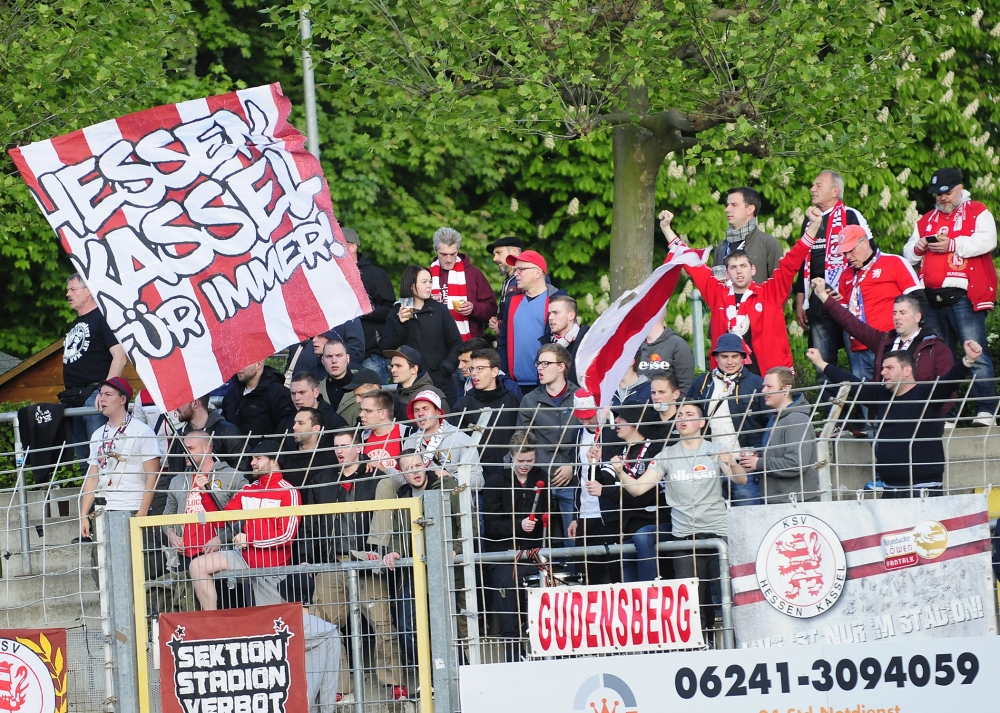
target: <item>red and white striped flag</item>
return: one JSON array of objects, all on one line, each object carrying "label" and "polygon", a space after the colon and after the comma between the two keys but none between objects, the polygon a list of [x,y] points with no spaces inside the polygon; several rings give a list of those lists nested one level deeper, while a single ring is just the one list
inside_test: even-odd
[{"label": "red and white striped flag", "polygon": [[278,83],[228,94],[150,109],[10,151],[15,163],[143,381],[160,407],[169,411],[216,388],[244,366],[371,310],[356,265],[347,250],[318,160],[304,149],[304,136],[288,123],[290,105]]},{"label": "red and white striped flag", "polygon": [[684,248],[670,253],[665,263],[660,266],[638,287],[623,294],[602,313],[581,341],[576,357],[576,367],[581,386],[592,393],[598,407],[608,407],[623,376],[633,362],[636,352],[667,304],[674,290],[684,264],[693,266],[704,264],[710,254],[710,249],[697,250]]}]

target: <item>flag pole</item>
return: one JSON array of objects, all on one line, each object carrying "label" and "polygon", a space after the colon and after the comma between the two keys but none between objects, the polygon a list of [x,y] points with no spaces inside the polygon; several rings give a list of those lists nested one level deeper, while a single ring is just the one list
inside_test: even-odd
[{"label": "flag pole", "polygon": [[319,151],[318,128],[313,64],[310,51],[311,39],[311,24],[307,11],[302,10],[299,14],[300,32],[303,45],[302,52],[302,65],[305,111],[306,111],[306,130],[309,152],[319,159]]}]

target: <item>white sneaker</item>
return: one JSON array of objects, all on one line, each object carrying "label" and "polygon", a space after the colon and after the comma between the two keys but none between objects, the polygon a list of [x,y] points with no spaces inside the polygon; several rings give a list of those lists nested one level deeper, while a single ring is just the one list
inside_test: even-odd
[{"label": "white sneaker", "polygon": [[944,429],[954,429],[958,420],[953,419],[949,419],[944,421]]},{"label": "white sneaker", "polygon": [[993,414],[989,412],[978,412],[973,420],[973,424],[988,427],[995,425],[995,422]]}]

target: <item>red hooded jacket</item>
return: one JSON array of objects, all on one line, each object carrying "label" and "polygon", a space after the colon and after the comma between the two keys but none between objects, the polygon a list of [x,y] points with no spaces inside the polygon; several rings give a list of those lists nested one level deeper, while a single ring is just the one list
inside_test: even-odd
[{"label": "red hooded jacket", "polygon": [[[806,235],[780,260],[778,266],[770,278],[759,284],[751,283],[740,305],[740,313],[748,317],[752,346],[761,375],[774,366],[793,367],[784,310],[795,277],[815,242],[810,236]],[[719,337],[729,331],[730,320],[727,311],[730,307],[736,310],[736,301],[732,287],[718,280],[713,273],[712,269],[705,265],[691,267],[685,264],[684,268],[691,277],[710,310],[711,321],[710,325],[712,346],[716,343]],[[716,367],[714,356],[711,360],[711,368]]]},{"label": "red hooded jacket", "polygon": [[[241,551],[250,568],[283,566],[291,560],[292,544],[298,529],[300,516],[244,520],[242,527],[248,546]],[[301,505],[299,492],[282,477],[280,471],[262,476],[236,493],[226,506],[225,511],[248,510],[295,506]]]}]

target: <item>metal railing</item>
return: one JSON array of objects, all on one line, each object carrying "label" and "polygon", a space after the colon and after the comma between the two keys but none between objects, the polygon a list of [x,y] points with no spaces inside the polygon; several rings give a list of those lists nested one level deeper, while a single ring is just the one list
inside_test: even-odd
[{"label": "metal railing", "polygon": [[[486,517],[515,524],[518,514],[492,511],[482,505],[490,493],[512,495],[510,452],[505,444],[516,430],[527,428],[547,437],[546,448],[565,453],[578,468],[571,486],[575,498],[587,478],[580,451],[578,423],[567,419],[558,426],[546,426],[557,413],[566,418],[567,408],[507,411],[463,412],[443,417],[474,437],[462,447],[476,450],[474,462],[440,461],[433,465],[456,477],[455,505],[435,516],[429,504],[442,499],[425,497],[425,535],[437,534],[426,545],[434,702],[446,709],[450,699],[457,704],[457,667],[501,659],[494,591],[488,572],[492,565],[512,561],[523,550],[500,547],[482,527]],[[27,449],[18,444],[14,456],[16,485],[0,492],[4,512],[3,581],[8,626],[65,624],[82,632],[81,642],[101,641],[112,669],[118,660],[110,629],[118,599],[102,602],[92,576],[91,552],[102,552],[105,545],[70,542],[79,531],[78,482],[67,479],[63,470],[50,482],[33,484],[33,470],[25,460]],[[811,424],[807,438],[795,448],[802,473],[792,490],[797,498],[841,499],[880,496],[878,446],[893,442],[881,437],[880,422],[869,428],[867,436],[853,437],[846,417],[865,405],[850,384],[823,391],[817,387],[795,390]],[[995,428],[967,428],[968,420],[929,439],[919,435],[923,427],[941,428],[943,418],[933,413],[940,402],[951,400],[961,412],[969,401],[968,384],[955,383],[956,394],[929,405],[912,425],[914,434],[903,446],[913,462],[940,466],[945,494],[989,489],[1000,482],[1000,449],[993,445]],[[636,552],[631,532],[616,531],[607,544],[570,543],[564,532],[553,534],[538,548],[549,561],[561,562],[580,584],[589,581],[595,565],[613,561],[614,578],[624,578],[623,563]],[[768,445],[758,443],[774,431],[768,422],[775,414],[757,394],[753,406],[738,415],[732,426],[738,441],[757,441],[757,446],[740,445],[733,450],[766,453]],[[717,646],[730,646],[732,641],[731,607],[727,604],[728,568],[724,562],[724,539],[697,541],[695,548],[712,550],[719,560],[720,622]],[[560,521],[565,502],[547,484],[536,510]],[[657,542],[661,563],[669,567],[671,554],[692,549],[691,543]],[[122,696],[113,689],[126,679],[110,678],[99,706],[113,705]],[[336,571],[364,573],[385,565],[361,562],[334,565]],[[62,467],[74,462],[72,444],[51,449]],[[615,448],[620,452],[624,445],[603,443],[608,450],[594,467],[606,468]],[[384,479],[401,487],[407,474],[388,467]],[[133,531],[150,531],[156,523],[151,519],[133,519]],[[771,484],[766,469],[760,473],[761,497],[769,497]],[[317,572],[313,565],[301,564],[287,570],[285,574]],[[747,501],[734,491],[727,500],[727,507],[739,507]],[[745,394],[727,400],[731,413],[750,396]],[[474,472],[486,471],[485,485],[476,488]],[[331,433],[316,453],[334,450]],[[942,458],[927,459],[931,445],[941,448]],[[0,422],[16,425],[16,414],[1,414]],[[133,576],[146,577],[143,567],[130,566]],[[356,639],[350,637],[346,645],[357,658]],[[805,472],[816,470],[815,486],[809,485]],[[620,522],[631,513],[622,506],[617,513]],[[91,414],[89,409],[67,410],[70,415]],[[362,611],[356,606],[350,614],[355,624]],[[428,524],[437,518],[448,527],[437,528]],[[604,435],[615,436],[609,424],[604,423]],[[372,544],[370,550],[383,557],[385,551]],[[283,442],[283,449],[297,448],[291,440]],[[409,567],[413,560],[403,558],[400,566]],[[543,463],[548,479],[554,469]],[[138,544],[152,552],[152,542]],[[504,414],[515,417],[496,423]],[[174,473],[164,473],[164,485]],[[865,419],[852,417],[862,427]]]}]

